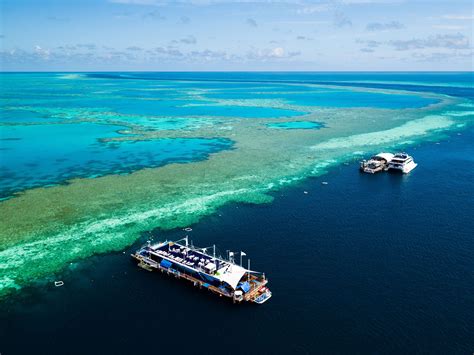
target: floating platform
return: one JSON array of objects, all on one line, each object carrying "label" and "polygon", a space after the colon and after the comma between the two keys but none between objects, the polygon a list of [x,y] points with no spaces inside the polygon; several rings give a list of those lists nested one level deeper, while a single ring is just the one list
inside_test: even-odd
[{"label": "floating platform", "polygon": [[[167,241],[155,244],[149,242],[131,256],[138,261],[138,266],[148,271],[159,271],[168,275],[191,282],[194,286],[207,289],[211,292],[223,297],[231,298],[235,304],[245,301],[261,304],[271,298],[272,292],[266,287],[268,280],[263,273],[250,270],[250,260],[248,260],[248,269],[234,263],[234,253],[230,252],[227,260],[221,257],[217,257],[215,246],[204,248],[194,247],[188,243],[188,236],[178,241]],[[207,250],[212,248],[213,253],[208,255]],[[241,252],[241,259],[246,254]]]},{"label": "floating platform", "polygon": [[363,172],[372,174],[383,171],[386,171],[390,162],[393,158],[395,154],[387,153],[383,153],[383,152],[373,156],[368,160],[361,161],[360,166],[360,170]]}]

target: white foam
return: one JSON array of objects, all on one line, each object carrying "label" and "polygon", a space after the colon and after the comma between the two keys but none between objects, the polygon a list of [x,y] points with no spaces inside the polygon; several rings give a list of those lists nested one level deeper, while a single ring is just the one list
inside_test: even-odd
[{"label": "white foam", "polygon": [[474,115],[474,111],[448,111],[446,114],[453,117],[461,117],[472,116]]},{"label": "white foam", "polygon": [[66,74],[58,77],[58,78],[63,79],[71,80],[75,80],[83,78],[83,75],[81,74]]},{"label": "white foam", "polygon": [[456,106],[462,107],[473,108],[474,108],[474,103],[469,102],[467,103],[462,103]]}]

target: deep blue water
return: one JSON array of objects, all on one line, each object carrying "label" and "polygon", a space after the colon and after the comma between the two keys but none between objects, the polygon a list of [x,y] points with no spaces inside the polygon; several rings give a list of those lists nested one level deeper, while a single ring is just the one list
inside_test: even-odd
[{"label": "deep blue water", "polygon": [[[67,283],[61,289],[53,286],[26,289],[23,295],[0,304],[0,327],[2,354],[30,354],[33,347],[36,354],[80,354],[156,352],[165,353],[341,353],[380,354],[397,353],[470,354],[474,348],[474,243],[472,238],[474,182],[474,132],[472,128],[461,135],[454,134],[439,144],[429,143],[410,149],[419,165],[409,176],[394,174],[363,175],[358,172],[357,163],[336,168],[328,174],[275,194],[275,202],[268,205],[229,205],[194,226],[191,235],[196,244],[206,246],[216,242],[221,250],[244,250],[252,259],[252,268],[266,271],[274,297],[264,305],[236,305],[185,283],[137,268],[128,256],[140,243],[125,252],[91,258],[57,277]],[[184,231],[154,232],[155,239],[182,237]]]},{"label": "deep blue water", "polygon": [[[265,80],[274,81],[279,80],[292,81],[290,80],[305,82],[313,80],[326,81],[353,81],[384,80],[398,82],[423,82],[435,84],[446,83],[455,83],[472,84],[472,80],[474,76],[474,72],[250,72],[251,76],[256,80]],[[99,78],[105,77],[114,78],[140,78],[146,80],[151,77],[163,80],[175,80],[179,79],[192,80],[209,80],[211,76],[212,79],[231,80],[241,80],[248,79],[249,72],[147,72],[119,73],[110,72],[106,73],[91,73],[87,76]]]},{"label": "deep blue water", "polygon": [[[255,82],[292,83],[331,84],[346,86],[356,86],[374,88],[396,89],[409,91],[432,92],[474,99],[474,72],[253,72],[250,79]],[[152,73],[146,72],[144,73],[130,73],[126,75],[119,73],[90,73],[89,76],[99,78],[104,77],[118,79],[132,76],[137,79],[150,80],[188,80],[238,82],[246,82],[246,85],[251,85],[248,72],[168,72]],[[419,83],[430,84],[429,88]]]}]

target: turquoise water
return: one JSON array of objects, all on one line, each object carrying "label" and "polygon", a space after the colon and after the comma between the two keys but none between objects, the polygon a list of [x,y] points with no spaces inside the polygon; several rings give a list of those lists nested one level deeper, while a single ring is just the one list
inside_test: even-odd
[{"label": "turquoise water", "polygon": [[37,112],[33,111],[14,109],[9,109],[3,108],[0,112],[0,123],[38,123],[55,122],[60,121],[52,118]]},{"label": "turquoise water", "polygon": [[211,153],[230,148],[232,144],[231,140],[221,139],[202,139],[196,138],[162,139],[139,141],[104,142],[100,139],[119,137],[118,131],[127,127],[86,123],[74,124],[22,125],[1,127],[0,136],[0,150],[2,157],[0,161],[0,185],[1,197],[7,196],[14,192],[33,187],[60,183],[75,177],[87,177],[125,173],[147,167],[155,167],[171,163],[181,163],[203,159]]},{"label": "turquoise water", "polygon": [[322,90],[318,89],[310,90],[302,90],[302,87],[290,87],[278,88],[282,91],[281,93],[275,92],[270,93],[262,92],[258,89],[253,92],[230,92],[210,94],[206,96],[211,98],[232,99],[253,99],[257,98],[264,99],[280,99],[293,104],[326,107],[370,107],[394,109],[407,108],[418,108],[439,102],[439,100],[418,97],[411,95],[393,95],[365,92],[359,92],[329,89]]},{"label": "turquoise water", "polygon": [[279,129],[319,129],[323,127],[324,127],[324,125],[320,123],[316,122],[306,121],[295,121],[291,122],[285,122],[271,123],[267,124],[267,126],[272,128]]},{"label": "turquoise water", "polygon": [[[184,102],[182,106],[174,105],[166,106],[168,105],[159,106],[154,102],[141,102],[137,110],[136,103],[132,103],[128,106],[123,105],[112,107],[116,112],[123,113],[139,113],[145,115],[156,115],[156,114],[169,116],[172,115],[205,116],[232,117],[257,118],[288,117],[298,116],[302,114],[302,112],[291,110],[263,107],[259,107],[221,106],[214,105],[207,103],[196,105],[196,102]],[[192,106],[183,106],[187,104]]]},{"label": "turquoise water", "polygon": [[[113,112],[119,114],[128,114],[150,116],[204,116],[250,118],[294,117],[304,114],[304,112],[284,108],[229,105],[221,105],[214,100],[200,97],[209,87],[215,87],[215,85],[204,85],[176,82],[170,82],[163,86],[141,80],[120,81],[118,86],[116,79],[98,80],[82,78],[76,79],[64,79],[58,74],[3,75],[1,78],[3,86],[0,90],[3,107],[13,109],[19,105],[28,105],[32,111],[36,107],[46,108],[83,109]],[[72,80],[75,85],[68,85]]]},{"label": "turquoise water", "polygon": [[110,111],[119,114],[136,114],[148,116],[210,116],[233,117],[258,118],[283,117],[290,117],[304,114],[298,111],[266,107],[224,106],[220,106],[208,101],[180,100],[158,98],[151,100],[136,99],[110,96],[106,97],[93,99],[75,98],[64,98],[53,100],[49,100],[37,101],[42,107],[75,109],[78,108],[97,108],[103,111]]}]

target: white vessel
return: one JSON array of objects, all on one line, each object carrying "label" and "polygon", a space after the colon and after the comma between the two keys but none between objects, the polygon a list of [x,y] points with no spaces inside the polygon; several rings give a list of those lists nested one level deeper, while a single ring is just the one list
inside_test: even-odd
[{"label": "white vessel", "polygon": [[414,161],[412,157],[406,153],[397,153],[390,162],[388,166],[389,169],[397,170],[401,171],[406,174],[413,170],[417,165]]},{"label": "white vessel", "polygon": [[360,169],[362,172],[374,174],[374,173],[386,170],[388,169],[388,165],[393,159],[394,155],[390,153],[383,153],[383,152],[371,157],[368,161],[364,159],[360,164]]}]

